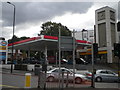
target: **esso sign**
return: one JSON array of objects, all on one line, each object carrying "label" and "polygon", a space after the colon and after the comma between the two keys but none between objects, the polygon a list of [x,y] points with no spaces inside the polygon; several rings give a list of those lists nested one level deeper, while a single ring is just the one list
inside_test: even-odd
[{"label": "esso sign", "polygon": [[7,45],[7,41],[1,41],[1,43],[0,43],[2,46],[6,46]]}]

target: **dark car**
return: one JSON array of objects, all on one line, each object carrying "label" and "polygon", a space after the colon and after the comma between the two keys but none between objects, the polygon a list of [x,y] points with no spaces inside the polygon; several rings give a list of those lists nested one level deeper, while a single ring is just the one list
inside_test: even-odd
[{"label": "dark car", "polygon": [[[68,62],[68,60],[66,59],[61,59],[60,63],[61,61],[61,64],[67,64]],[[59,64],[59,60],[57,60],[58,65]]]},{"label": "dark car", "polygon": [[82,58],[75,58],[76,62],[76,64],[87,64],[89,63]]},{"label": "dark car", "polygon": [[25,64],[41,64],[41,61],[37,59],[29,58],[31,59],[27,58],[25,59],[24,59],[22,63]]}]

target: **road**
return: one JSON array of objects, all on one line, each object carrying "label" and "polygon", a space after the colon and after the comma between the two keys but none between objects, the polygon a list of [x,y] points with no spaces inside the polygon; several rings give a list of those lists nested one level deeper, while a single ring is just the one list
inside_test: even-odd
[{"label": "road", "polygon": [[[12,74],[14,75],[10,74],[6,73],[8,74],[2,74],[2,84],[4,85],[8,85],[9,88],[9,86],[13,86],[13,88],[24,88],[25,84],[25,76],[24,75],[20,75]],[[37,80],[38,80],[37,76],[32,76],[31,81],[32,88],[36,88],[37,86]],[[3,86],[6,87],[7,87],[7,86]]]},{"label": "road", "polygon": [[[23,75],[19,75],[13,74],[13,75],[6,73],[8,74],[2,74],[2,78],[3,80],[2,81],[3,87],[7,87],[10,88],[8,87],[19,88],[24,88],[25,84],[25,76]],[[38,77],[36,76],[32,76],[31,79],[31,88],[37,88],[38,84]],[[54,82],[50,83],[52,82],[47,82],[47,87],[49,88],[53,88],[58,87],[59,84],[56,82]],[[80,84],[82,85],[77,85],[74,87],[87,87],[91,85],[89,84]],[[74,84],[69,84],[70,87],[74,86],[73,85]]]},{"label": "road", "polygon": [[[24,74],[10,74],[8,71],[7,73],[3,72],[5,73],[0,73],[0,77],[2,74],[2,85],[1,83],[0,87],[7,88],[24,88],[25,84],[25,78]],[[95,83],[95,87],[98,88],[118,88],[118,83]],[[32,72],[31,83],[31,88],[37,88],[38,84],[38,77],[33,75],[33,74]],[[83,84],[75,84],[75,88],[88,88],[92,85],[90,83],[87,83]],[[58,83],[53,82],[55,83],[46,82],[48,83],[46,84],[48,88],[53,88],[58,87]],[[73,84],[70,84],[67,86],[72,87],[73,87]],[[21,72],[20,70],[19,73]]]}]

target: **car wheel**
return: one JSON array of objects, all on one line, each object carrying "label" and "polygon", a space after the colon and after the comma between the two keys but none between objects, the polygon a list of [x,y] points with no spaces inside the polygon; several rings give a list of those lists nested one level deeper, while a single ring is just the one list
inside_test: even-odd
[{"label": "car wheel", "polygon": [[96,82],[101,82],[102,80],[102,78],[101,77],[97,77],[96,80]]},{"label": "car wheel", "polygon": [[53,76],[49,76],[47,79],[47,81],[52,82],[54,81],[54,77]]},{"label": "car wheel", "polygon": [[82,83],[82,79],[78,77],[76,78],[75,79],[75,83],[78,84]]}]

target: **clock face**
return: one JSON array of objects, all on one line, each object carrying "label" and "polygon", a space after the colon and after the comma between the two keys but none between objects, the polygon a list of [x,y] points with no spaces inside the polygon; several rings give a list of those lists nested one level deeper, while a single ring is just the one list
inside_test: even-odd
[{"label": "clock face", "polygon": [[115,21],[115,12],[111,11],[110,12],[110,19],[114,21]]},{"label": "clock face", "polygon": [[105,18],[105,11],[101,11],[103,12],[98,12],[98,21],[106,19]]}]

